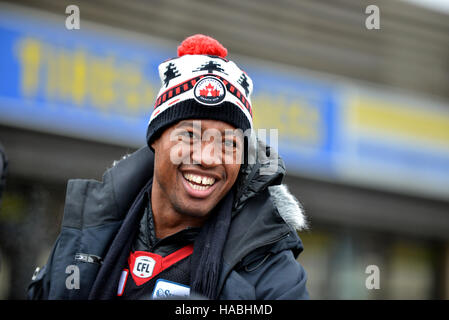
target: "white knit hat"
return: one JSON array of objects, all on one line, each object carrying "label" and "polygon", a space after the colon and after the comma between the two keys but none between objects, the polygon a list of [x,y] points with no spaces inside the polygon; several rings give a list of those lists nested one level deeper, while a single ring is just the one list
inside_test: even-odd
[{"label": "white knit hat", "polygon": [[155,140],[164,129],[172,124],[184,119],[210,119],[224,121],[244,131],[253,128],[252,112],[250,96],[252,92],[253,86],[251,78],[233,62],[226,59],[227,50],[214,39],[203,35],[195,35],[185,39],[178,48],[178,57],[164,62],[159,65],[159,75],[161,79],[162,85],[157,97],[153,112],[149,121],[147,133],[147,141],[149,145]]}]

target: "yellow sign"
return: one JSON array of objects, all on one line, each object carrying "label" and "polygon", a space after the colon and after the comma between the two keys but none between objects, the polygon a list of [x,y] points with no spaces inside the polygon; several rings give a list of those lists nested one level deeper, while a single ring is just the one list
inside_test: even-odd
[{"label": "yellow sign", "polygon": [[34,98],[38,96],[43,96],[45,100],[57,103],[68,103],[82,107],[89,105],[103,112],[109,112],[120,113],[132,116],[143,113],[150,115],[154,101],[155,88],[145,76],[142,71],[143,66],[136,62],[120,61],[113,55],[99,56],[81,48],[71,50],[31,38],[24,38],[18,42],[17,55],[21,72],[20,76],[21,82],[20,87],[24,96],[28,98]]},{"label": "yellow sign", "polygon": [[349,103],[348,114],[348,124],[361,130],[370,130],[379,132],[383,135],[387,135],[392,138],[396,137],[408,140],[412,142],[418,142],[436,144],[445,147],[449,150],[449,112],[434,112],[424,106],[420,108],[415,108],[412,106],[385,100],[379,98],[366,96],[351,99]]},{"label": "yellow sign", "polygon": [[310,147],[318,147],[323,143],[325,128],[325,121],[322,114],[318,108],[303,100],[287,101],[286,96],[264,93],[254,96],[252,101],[254,116],[254,125],[256,128],[271,129],[278,129],[280,139],[287,138],[294,141],[299,145],[304,145]]}]

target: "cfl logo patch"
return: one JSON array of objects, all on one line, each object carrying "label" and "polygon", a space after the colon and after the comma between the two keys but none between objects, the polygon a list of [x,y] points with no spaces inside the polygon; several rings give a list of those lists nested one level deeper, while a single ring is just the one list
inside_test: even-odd
[{"label": "cfl logo patch", "polygon": [[132,271],[134,275],[140,278],[148,278],[152,276],[154,268],[156,264],[156,262],[153,258],[146,256],[140,256],[135,259],[135,261],[133,271]]}]

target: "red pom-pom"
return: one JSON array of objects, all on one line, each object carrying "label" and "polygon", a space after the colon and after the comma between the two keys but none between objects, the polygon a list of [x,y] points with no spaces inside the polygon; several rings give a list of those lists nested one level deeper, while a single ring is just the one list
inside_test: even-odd
[{"label": "red pom-pom", "polygon": [[227,49],[221,45],[218,41],[208,36],[200,34],[196,34],[185,39],[178,47],[178,57],[188,54],[193,55],[213,55],[218,56],[224,58],[227,56]]}]

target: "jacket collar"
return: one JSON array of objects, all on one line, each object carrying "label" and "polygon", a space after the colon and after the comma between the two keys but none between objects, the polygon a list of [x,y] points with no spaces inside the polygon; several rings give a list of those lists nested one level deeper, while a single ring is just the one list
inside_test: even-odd
[{"label": "jacket collar", "polygon": [[286,223],[294,229],[300,231],[308,228],[307,222],[303,207],[299,202],[289,191],[286,185],[281,184],[286,171],[285,164],[283,160],[275,150],[261,141],[258,140],[255,144],[255,148],[250,151],[250,157],[253,161],[242,170],[238,184],[234,215],[240,212],[247,202],[265,189],[269,190],[273,202],[279,213]]}]

